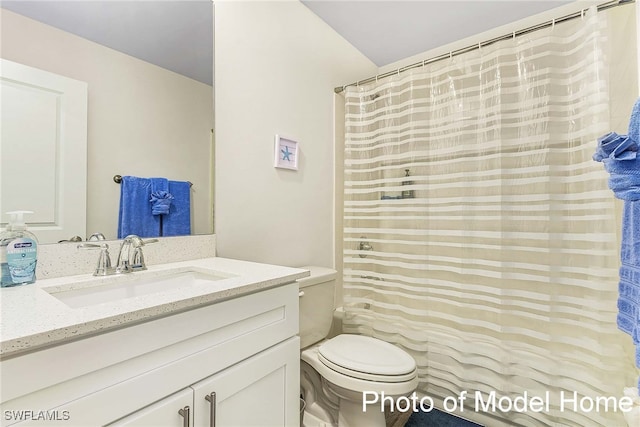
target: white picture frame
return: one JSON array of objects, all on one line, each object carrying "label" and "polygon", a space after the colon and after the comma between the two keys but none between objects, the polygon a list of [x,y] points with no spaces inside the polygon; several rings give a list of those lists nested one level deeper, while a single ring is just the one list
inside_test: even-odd
[{"label": "white picture frame", "polygon": [[299,150],[299,143],[291,138],[284,137],[281,135],[275,135],[274,160],[274,167],[292,170],[298,170]]}]

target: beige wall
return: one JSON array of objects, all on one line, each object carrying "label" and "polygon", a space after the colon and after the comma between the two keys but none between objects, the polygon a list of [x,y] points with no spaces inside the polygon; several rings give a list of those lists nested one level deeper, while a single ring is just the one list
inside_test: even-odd
[{"label": "beige wall", "polygon": [[611,29],[617,29],[611,32],[612,36],[607,41],[610,54],[609,63],[610,122],[611,130],[623,134],[627,133],[630,115],[633,106],[638,97],[639,86],[638,77],[638,45],[634,42],[637,38],[635,14],[636,3],[610,9],[607,13],[608,19],[607,25]]},{"label": "beige wall", "polygon": [[213,126],[212,87],[14,13],[1,9],[0,54],[2,58],[52,72],[88,83],[88,160],[87,233],[102,232],[110,239],[116,236],[120,187],[112,181],[114,175],[160,176],[193,182],[192,203],[193,216],[192,229],[195,233],[211,233],[211,203],[210,166],[212,154],[210,130]]},{"label": "beige wall", "polygon": [[[231,1],[215,1],[215,44],[216,176],[216,231],[218,256],[293,266],[307,265],[334,266],[334,141],[333,87],[374,74],[376,66],[367,59],[298,1],[235,2]],[[275,133],[299,140],[301,154],[298,172],[273,167]]]}]

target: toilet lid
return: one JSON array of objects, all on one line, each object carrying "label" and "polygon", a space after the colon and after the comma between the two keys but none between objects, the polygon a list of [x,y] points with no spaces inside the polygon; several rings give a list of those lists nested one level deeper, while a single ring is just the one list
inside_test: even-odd
[{"label": "toilet lid", "polygon": [[404,351],[393,345],[375,338],[357,335],[341,334],[327,341],[319,347],[319,358],[327,366],[344,374],[359,378],[384,382],[393,382],[406,381],[416,376],[416,364],[414,359]]}]

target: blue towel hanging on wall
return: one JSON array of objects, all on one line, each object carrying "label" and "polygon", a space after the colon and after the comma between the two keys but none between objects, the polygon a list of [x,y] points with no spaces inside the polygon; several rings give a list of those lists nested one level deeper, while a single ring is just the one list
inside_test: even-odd
[{"label": "blue towel hanging on wall", "polygon": [[[622,135],[612,132],[598,139],[598,147],[592,159],[603,163],[605,168],[610,175],[608,185],[617,198],[624,200],[624,206],[622,223],[621,263],[620,272],[617,324],[620,329],[631,336],[636,347],[635,362],[640,369],[640,157],[638,153],[640,146],[640,98],[634,105],[630,119],[628,135]],[[640,377],[637,384],[640,392]]]},{"label": "blue towel hanging on wall", "polygon": [[181,181],[170,181],[165,178],[143,178],[131,176],[122,176],[118,228],[118,238],[123,238],[130,234],[135,234],[141,237],[152,237],[186,235],[191,234],[190,189],[190,183]]},{"label": "blue towel hanging on wall", "polygon": [[163,220],[163,236],[191,235],[191,216],[190,203],[191,183],[182,181],[168,181],[169,192],[173,197],[169,213]]},{"label": "blue towel hanging on wall", "polygon": [[141,237],[158,237],[160,234],[160,217],[152,215],[152,206],[150,202],[151,186],[151,180],[147,178],[143,178],[131,176],[123,176],[121,183],[120,204],[118,226],[118,239],[123,238],[130,234],[135,234]]}]

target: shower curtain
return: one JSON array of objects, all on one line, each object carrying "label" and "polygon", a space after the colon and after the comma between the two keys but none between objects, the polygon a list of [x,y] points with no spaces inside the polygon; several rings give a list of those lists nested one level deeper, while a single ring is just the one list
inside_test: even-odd
[{"label": "shower curtain", "polygon": [[[368,85],[345,89],[344,288],[345,332],[375,336],[404,348],[417,360],[421,396],[432,396],[439,407],[487,425],[625,426],[622,413],[572,405],[568,398],[576,397],[586,405],[600,396],[620,398],[624,386],[633,386],[636,374],[624,337],[616,328],[618,249],[614,203],[602,166],[592,160],[597,137],[610,130],[605,41],[608,31],[601,13],[591,11],[580,18],[487,46]],[[541,411],[506,409],[507,401],[501,407],[482,407],[494,395],[495,399],[538,396],[546,402]],[[451,405],[465,393],[470,396],[463,404]]]}]

